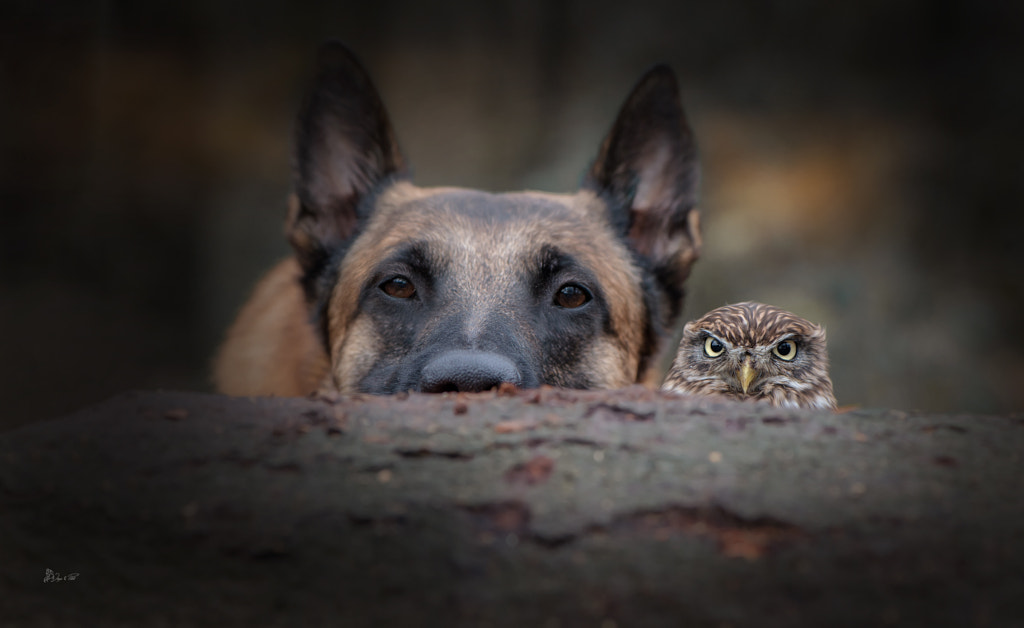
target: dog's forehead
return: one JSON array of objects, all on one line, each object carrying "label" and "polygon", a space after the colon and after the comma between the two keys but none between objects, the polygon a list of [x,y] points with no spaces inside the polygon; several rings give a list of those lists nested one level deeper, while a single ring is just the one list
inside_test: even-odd
[{"label": "dog's forehead", "polygon": [[528,191],[524,192],[492,193],[460,188],[422,188],[401,182],[382,194],[376,204],[369,228],[374,234],[370,239],[386,249],[393,249],[414,241],[429,243],[429,254],[437,259],[457,259],[459,266],[468,271],[473,266],[493,260],[513,260],[531,256],[547,247],[582,257],[615,257],[622,247],[609,226],[600,200],[591,192],[581,192],[570,195]]},{"label": "dog's forehead", "polygon": [[569,195],[527,191],[523,192],[492,193],[470,189],[449,187],[441,188],[420,188],[412,186],[397,186],[381,199],[383,204],[391,206],[396,218],[411,215],[431,215],[450,224],[466,223],[473,226],[486,225],[510,225],[515,223],[542,224],[549,220],[553,224],[574,223],[586,220],[584,202],[579,195]]}]

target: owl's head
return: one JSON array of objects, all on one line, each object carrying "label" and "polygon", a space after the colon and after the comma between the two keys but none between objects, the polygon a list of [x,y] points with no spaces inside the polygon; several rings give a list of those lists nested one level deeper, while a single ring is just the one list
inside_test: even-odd
[{"label": "owl's head", "polygon": [[686,325],[678,352],[664,388],[692,394],[720,394],[739,399],[767,400],[777,406],[823,408],[835,408],[835,401],[829,376],[825,332],[823,328],[784,310],[760,303],[745,302],[719,308]]}]

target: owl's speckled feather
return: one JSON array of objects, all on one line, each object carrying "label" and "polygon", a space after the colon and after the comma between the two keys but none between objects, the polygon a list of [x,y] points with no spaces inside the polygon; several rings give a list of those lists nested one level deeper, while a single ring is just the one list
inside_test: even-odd
[{"label": "owl's speckled feather", "polygon": [[[836,409],[836,402],[829,374],[825,332],[823,328],[791,313],[769,305],[751,302],[745,302],[719,308],[686,325],[677,355],[662,387],[666,390],[695,395],[722,395],[736,399],[767,401],[778,407]],[[796,353],[789,359],[785,359],[794,347]]]}]

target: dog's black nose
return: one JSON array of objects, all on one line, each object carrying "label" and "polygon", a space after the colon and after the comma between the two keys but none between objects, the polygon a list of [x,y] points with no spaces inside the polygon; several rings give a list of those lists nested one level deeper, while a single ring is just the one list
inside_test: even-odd
[{"label": "dog's black nose", "polygon": [[420,390],[429,393],[452,392],[476,392],[488,390],[506,382],[510,383],[518,387],[522,387],[522,376],[514,364],[507,358],[501,355],[487,352],[457,350],[446,352],[430,360],[422,370]]}]

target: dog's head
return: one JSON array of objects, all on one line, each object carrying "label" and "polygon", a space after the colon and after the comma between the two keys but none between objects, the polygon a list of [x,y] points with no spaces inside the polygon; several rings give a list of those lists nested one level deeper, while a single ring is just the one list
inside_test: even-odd
[{"label": "dog's head", "polygon": [[580,190],[572,196],[531,192],[496,194],[458,188],[420,188],[412,184],[382,101],[364,69],[344,45],[328,43],[321,52],[319,71],[297,123],[295,192],[291,200],[287,232],[301,266],[312,317],[330,357],[332,382],[339,390],[372,392],[482,390],[507,382],[526,388],[546,384],[576,388],[621,387],[642,379],[666,329],[674,325],[683,303],[683,284],[700,252],[700,237],[695,206],[698,171],[694,142],[682,110],[675,78],[667,67],[656,67],[643,77],[623,106]]}]

